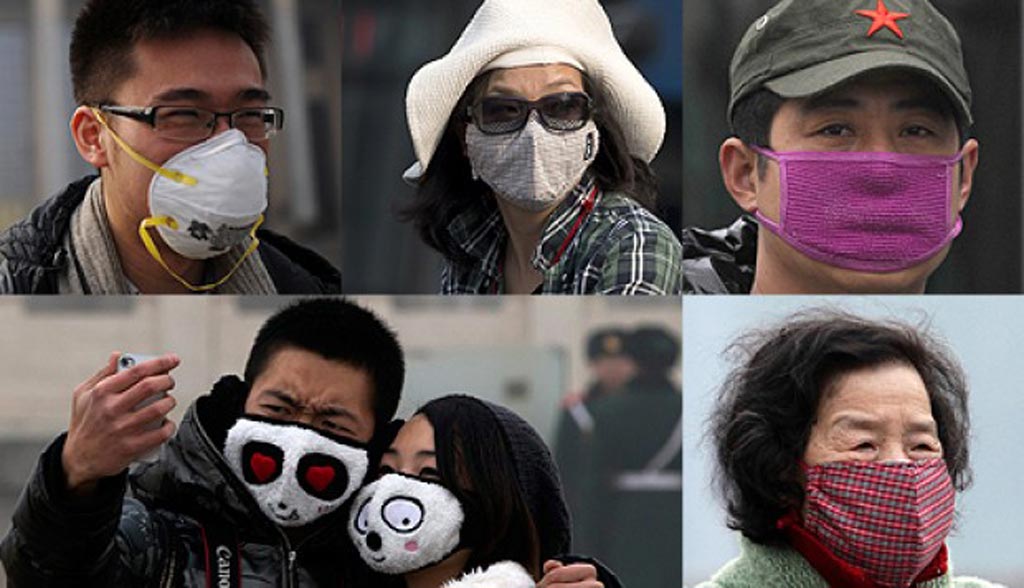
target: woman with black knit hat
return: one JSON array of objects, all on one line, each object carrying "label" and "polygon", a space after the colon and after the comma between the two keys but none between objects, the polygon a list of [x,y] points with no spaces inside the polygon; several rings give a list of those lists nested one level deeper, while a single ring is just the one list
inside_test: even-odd
[{"label": "woman with black knit hat", "polygon": [[563,556],[571,547],[569,515],[562,493],[557,469],[543,440],[525,420],[503,407],[466,395],[450,395],[428,402],[401,428],[381,462],[378,479],[362,490],[353,501],[348,530],[361,557],[375,571],[404,580],[395,583],[410,588],[468,588],[475,585],[496,588],[612,588],[619,585],[614,576],[598,564],[569,564],[582,558]]}]

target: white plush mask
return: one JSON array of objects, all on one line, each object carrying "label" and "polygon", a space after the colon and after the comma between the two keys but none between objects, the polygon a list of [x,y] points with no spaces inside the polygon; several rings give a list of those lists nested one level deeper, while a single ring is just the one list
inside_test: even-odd
[{"label": "white plush mask", "polygon": [[582,178],[584,173],[593,161],[599,151],[599,133],[595,123],[591,120],[582,128],[572,131],[551,131],[540,123],[538,113],[533,112],[524,127],[517,132],[497,135],[484,134],[473,124],[468,125],[466,131],[466,148],[473,175],[488,184],[497,196],[520,208],[535,212],[544,210],[559,203]]},{"label": "white plush mask", "polygon": [[279,526],[294,527],[305,525],[336,509],[349,498],[362,483],[368,468],[367,448],[358,442],[326,435],[304,425],[242,417],[228,432],[223,453],[230,467],[245,484],[267,517]]},{"label": "white plush mask", "polygon": [[368,566],[378,572],[391,575],[398,575],[421,569],[442,561],[460,546],[460,531],[465,520],[465,512],[458,498],[440,483],[427,481],[400,474],[387,474],[361,490],[354,502],[349,518],[349,533],[361,556]]}]

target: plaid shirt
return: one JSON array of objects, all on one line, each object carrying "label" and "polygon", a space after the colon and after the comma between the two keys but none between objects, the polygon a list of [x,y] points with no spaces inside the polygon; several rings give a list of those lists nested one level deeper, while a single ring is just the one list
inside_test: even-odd
[{"label": "plaid shirt", "polygon": [[[555,210],[548,220],[532,260],[533,266],[543,274],[543,281],[536,293],[586,294],[626,294],[675,295],[682,292],[682,247],[666,225],[632,199],[619,194],[601,192],[593,178],[585,178]],[[458,265],[450,261],[446,262],[442,275],[442,294],[498,294],[503,292],[502,263],[508,238],[507,231],[497,206],[488,210],[474,209],[460,214],[449,224],[448,231],[455,241],[476,263],[469,265]]]}]

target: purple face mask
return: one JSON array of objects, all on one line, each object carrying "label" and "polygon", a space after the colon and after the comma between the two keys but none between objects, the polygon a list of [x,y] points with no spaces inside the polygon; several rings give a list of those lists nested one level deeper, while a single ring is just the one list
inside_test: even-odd
[{"label": "purple face mask", "polygon": [[780,169],[780,216],[778,224],[758,211],[754,214],[762,225],[808,257],[835,267],[875,273],[894,272],[912,267],[932,257],[958,235],[962,227],[960,216],[951,224],[951,195],[954,166],[962,159],[962,152],[950,157],[880,152],[774,152],[754,146],[753,151],[778,162]]}]

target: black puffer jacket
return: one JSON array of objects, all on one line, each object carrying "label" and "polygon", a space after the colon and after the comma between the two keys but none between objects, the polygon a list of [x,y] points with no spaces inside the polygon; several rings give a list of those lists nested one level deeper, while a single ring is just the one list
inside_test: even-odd
[{"label": "black puffer jacket", "polygon": [[683,294],[749,294],[753,284],[756,264],[758,223],[753,217],[745,214],[728,227],[710,231],[697,228],[685,228],[682,235],[683,253]]},{"label": "black puffer jacket", "polygon": [[[60,193],[48,199],[33,210],[27,217],[0,234],[0,294],[58,294],[58,278],[66,264],[73,262],[63,244],[74,211],[82,202],[90,185],[97,177],[90,176],[70,184]],[[263,262],[280,294],[335,294],[341,292],[341,273],[324,258],[287,238],[267,230],[259,230],[257,234],[261,242],[258,251]]]},{"label": "black puffer jacket", "polygon": [[[126,476],[103,480],[96,496],[87,504],[69,502],[63,491],[64,480],[60,460],[63,435],[46,450],[13,515],[13,527],[0,548],[10,587],[90,586],[119,587],[208,586],[205,537],[233,537],[237,543],[242,587],[320,587],[349,588],[373,585],[344,532],[344,507],[304,529],[303,538],[291,541],[262,512],[241,481],[233,474],[221,453],[224,437],[244,406],[245,385],[230,376],[217,383],[212,394],[202,397],[190,407],[176,435],[163,449],[159,461],[133,469],[130,476],[132,498],[124,498]],[[212,585],[217,585],[215,568]]]}]

